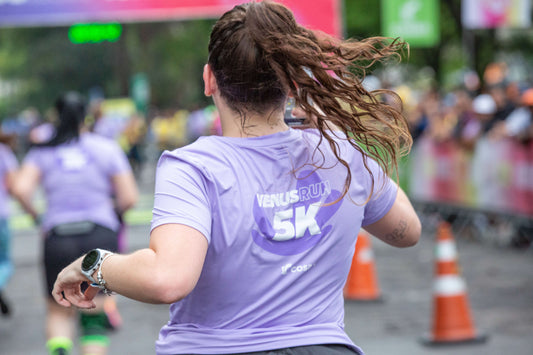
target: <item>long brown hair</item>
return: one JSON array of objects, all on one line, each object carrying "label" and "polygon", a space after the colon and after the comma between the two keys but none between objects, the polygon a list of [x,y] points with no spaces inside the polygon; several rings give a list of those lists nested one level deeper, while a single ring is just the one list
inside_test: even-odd
[{"label": "long brown hair", "polygon": [[16,134],[4,134],[0,129],[0,143],[7,145],[10,149],[14,150],[16,147],[16,142],[17,138]]},{"label": "long brown hair", "polygon": [[[376,63],[392,58],[400,59],[402,50],[407,47],[406,43],[396,39],[374,37],[359,41],[353,39],[341,40],[320,32],[314,32],[297,24],[291,11],[281,4],[269,1],[244,3],[225,13],[214,26],[210,37],[208,62],[214,73],[221,94],[231,109],[241,114],[244,123],[247,111],[265,114],[282,109],[288,94],[294,96],[297,104],[302,106],[306,113],[317,117],[316,124],[322,138],[327,140],[339,162],[347,168],[347,174],[343,197],[349,189],[351,173],[347,162],[340,156],[335,134],[327,126],[332,123],[347,136],[352,146],[363,154],[377,161],[387,174],[397,170],[397,158],[410,149],[412,142],[406,119],[401,114],[401,101],[397,94],[388,90],[367,91],[362,84],[366,71]],[[365,169],[371,172],[364,158]]]},{"label": "long brown hair", "polygon": [[55,105],[59,119],[56,127],[54,136],[47,142],[34,144],[36,146],[57,146],[79,138],[80,132],[80,127],[86,115],[86,102],[83,96],[77,92],[73,91],[69,91],[62,95],[56,100]]}]

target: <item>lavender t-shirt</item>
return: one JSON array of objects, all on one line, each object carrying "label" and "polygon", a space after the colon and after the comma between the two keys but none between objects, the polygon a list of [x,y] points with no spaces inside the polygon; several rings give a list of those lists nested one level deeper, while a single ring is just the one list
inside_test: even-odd
[{"label": "lavender t-shirt", "polygon": [[[359,228],[377,221],[387,213],[396,198],[396,186],[382,171],[374,161],[368,160],[376,180],[376,190],[369,202],[365,204],[371,190],[371,177],[364,167],[362,155],[339,138],[340,155],[351,165],[352,179],[348,195],[336,203],[332,203],[341,195],[347,172],[336,160],[327,143],[321,143],[321,153],[314,150],[319,138],[317,130],[291,130],[255,138],[203,137],[190,145],[162,155],[157,170],[152,229],[167,223],[185,224],[199,230],[209,242],[205,264],[195,289],[184,299],[170,306],[170,321],[161,329],[156,346],[156,354],[175,354],[192,353],[211,354],[249,352],[303,345],[336,343],[345,344],[359,350],[344,332],[344,301],[342,292],[351,264]],[[308,163],[322,165],[324,169],[316,170]]]},{"label": "lavender t-shirt", "polygon": [[116,142],[92,133],[83,133],[78,140],[54,147],[45,147],[31,148],[23,163],[36,166],[40,170],[42,184],[46,197],[47,206],[42,223],[42,228],[46,231],[59,224],[82,221],[91,221],[116,231],[120,225],[114,211],[112,177],[131,170],[128,160]]},{"label": "lavender t-shirt", "polygon": [[7,191],[6,182],[6,175],[10,172],[15,170],[18,166],[18,162],[14,154],[9,147],[5,145],[0,143],[0,218],[7,218],[9,215],[9,195]]}]

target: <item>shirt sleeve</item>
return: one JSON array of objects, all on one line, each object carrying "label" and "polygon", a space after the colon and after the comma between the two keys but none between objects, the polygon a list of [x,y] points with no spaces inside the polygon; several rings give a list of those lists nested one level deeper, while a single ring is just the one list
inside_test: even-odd
[{"label": "shirt sleeve", "polygon": [[165,152],[160,159],[157,167],[156,176],[153,215],[151,226],[151,230],[161,225],[174,223],[181,224],[194,228],[203,234],[210,243],[211,232],[211,211],[206,184],[206,180],[200,169],[193,164],[180,159],[171,153]]},{"label": "shirt sleeve", "polygon": [[[396,200],[398,185],[389,177],[385,173],[376,161],[369,158],[367,158],[368,165],[374,176],[374,184],[372,194],[369,201],[365,206],[364,217],[362,223],[362,227],[376,222],[386,215]],[[371,178],[369,175],[369,191],[372,191],[372,185]]]},{"label": "shirt sleeve", "polygon": [[8,172],[16,170],[18,166],[18,162],[13,152],[6,147],[0,146],[0,150],[2,158],[2,162],[1,162],[4,167],[5,172]]},{"label": "shirt sleeve", "polygon": [[41,148],[31,148],[27,154],[24,158],[23,163],[23,165],[31,165],[35,166],[40,169],[38,170],[43,170],[43,161],[44,159]]},{"label": "shirt sleeve", "polygon": [[110,148],[111,152],[111,156],[116,157],[113,159],[111,159],[112,163],[109,168],[109,173],[111,176],[120,174],[122,173],[131,171],[131,166],[126,155],[119,145],[113,142]]}]

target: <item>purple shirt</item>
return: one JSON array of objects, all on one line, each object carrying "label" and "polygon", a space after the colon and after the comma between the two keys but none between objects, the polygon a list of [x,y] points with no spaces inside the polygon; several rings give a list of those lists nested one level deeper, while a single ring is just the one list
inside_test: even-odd
[{"label": "purple shirt", "polygon": [[[314,150],[319,138],[317,130],[291,130],[255,138],[203,137],[190,145],[162,155],[157,170],[152,229],[162,224],[175,223],[188,225],[203,233],[210,244],[200,278],[194,290],[184,299],[170,306],[170,322],[161,329],[156,346],[157,354],[201,353],[205,354],[247,352],[304,345],[335,343],[356,347],[344,332],[344,308],[343,289],[351,264],[359,228],[377,221],[388,212],[396,198],[396,186],[382,171],[374,161],[368,160],[379,189],[365,205],[371,189],[371,179],[363,164],[362,156],[344,140],[339,140],[340,155],[351,165],[352,179],[348,195],[337,203],[327,205],[341,196],[347,171],[338,163],[325,140],[321,144],[322,154]],[[312,162],[326,168],[314,171]]]},{"label": "purple shirt", "polygon": [[41,181],[46,197],[47,206],[42,223],[42,228],[46,231],[58,224],[81,221],[91,221],[116,231],[120,225],[114,211],[112,177],[131,170],[129,163],[124,153],[113,140],[90,133],[83,133],[78,140],[54,147],[40,147],[31,149],[25,159],[24,163],[36,166],[41,171]]},{"label": "purple shirt", "polygon": [[9,215],[9,196],[6,185],[6,177],[8,173],[13,171],[18,168],[18,162],[14,154],[10,148],[4,144],[0,143],[0,218],[7,218]]}]

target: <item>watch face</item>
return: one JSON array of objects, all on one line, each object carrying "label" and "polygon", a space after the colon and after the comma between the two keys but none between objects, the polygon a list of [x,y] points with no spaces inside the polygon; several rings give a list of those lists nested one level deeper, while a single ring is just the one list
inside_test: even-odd
[{"label": "watch face", "polygon": [[91,251],[87,253],[82,262],[82,269],[86,271],[89,271],[95,264],[99,258],[99,251],[97,250],[91,250]]}]

